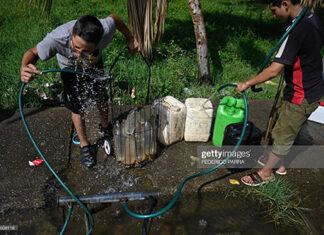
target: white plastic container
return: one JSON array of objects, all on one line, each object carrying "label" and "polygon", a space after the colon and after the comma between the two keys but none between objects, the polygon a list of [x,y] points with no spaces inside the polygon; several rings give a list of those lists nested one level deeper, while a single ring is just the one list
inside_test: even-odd
[{"label": "white plastic container", "polygon": [[154,101],[153,105],[154,113],[156,116],[157,125],[158,133],[158,139],[160,143],[167,146],[179,141],[183,140],[186,113],[186,109],[184,104],[171,96],[167,96],[163,98]]},{"label": "white plastic container", "polygon": [[201,98],[189,98],[185,100],[185,104],[187,111],[184,136],[185,141],[207,142],[210,136],[212,122],[213,112],[213,107],[211,101],[207,99]]}]

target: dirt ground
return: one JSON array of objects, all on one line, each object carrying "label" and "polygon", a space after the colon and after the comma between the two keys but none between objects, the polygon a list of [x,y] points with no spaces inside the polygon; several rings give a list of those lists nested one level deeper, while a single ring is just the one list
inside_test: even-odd
[{"label": "dirt ground", "polygon": [[[113,156],[107,156],[102,148],[99,148],[97,156],[97,165],[91,169],[86,169],[80,164],[79,153],[79,147],[71,142],[71,137],[74,132],[69,111],[64,108],[57,107],[55,108],[31,109],[24,110],[24,114],[32,134],[39,147],[50,164],[74,194],[80,195],[132,191],[155,190],[166,196],[172,196],[181,182],[185,177],[203,170],[197,167],[197,147],[202,146],[211,146],[211,141],[206,143],[188,142],[182,141],[167,147],[160,146],[158,154],[153,160],[141,168],[128,169],[118,163]],[[31,208],[47,208],[55,206],[57,197],[67,194],[48,169],[45,163],[34,167],[29,166],[28,162],[40,157],[29,138],[23,125],[18,110],[2,110],[0,114],[1,119],[0,126],[1,131],[0,144],[2,148],[0,160],[0,199],[1,205],[0,214],[4,214],[11,210]],[[303,206],[313,209],[311,215],[314,228],[319,234],[324,233],[324,227],[321,222],[324,218],[324,172],[323,165],[319,164],[317,168],[289,168],[288,173],[285,177],[294,184],[301,194],[303,199]],[[187,183],[182,190],[185,195],[196,192],[198,188],[206,192],[211,192],[228,189],[230,187],[246,187],[242,185],[236,186],[229,184],[229,178],[240,179],[248,171],[231,174],[225,167],[205,176],[197,178]],[[319,146],[324,145],[324,125],[308,121],[303,127],[296,141],[296,145]],[[263,100],[256,100],[249,103],[249,118],[260,130],[265,131],[268,117],[273,101]],[[91,142],[96,142],[99,138],[97,132],[99,120],[95,109],[90,107],[86,123]],[[305,157],[310,160],[311,155],[307,151],[303,154],[297,153],[295,161],[305,161]]]}]

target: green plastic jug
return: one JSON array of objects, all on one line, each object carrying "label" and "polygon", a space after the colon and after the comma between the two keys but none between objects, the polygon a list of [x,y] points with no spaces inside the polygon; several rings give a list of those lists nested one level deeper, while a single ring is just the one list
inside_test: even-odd
[{"label": "green plastic jug", "polygon": [[214,128],[213,137],[212,141],[213,145],[220,147],[222,146],[223,139],[224,137],[224,133],[226,126],[230,124],[242,122],[244,121],[245,111],[245,107],[244,100],[242,99],[236,99],[230,96],[225,96],[221,101],[217,110],[216,118]]}]

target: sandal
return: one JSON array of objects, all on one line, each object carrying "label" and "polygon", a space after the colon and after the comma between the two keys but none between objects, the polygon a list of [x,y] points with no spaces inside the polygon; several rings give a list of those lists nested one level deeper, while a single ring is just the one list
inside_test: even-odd
[{"label": "sandal", "polygon": [[281,172],[278,170],[276,170],[275,173],[279,175],[283,176],[287,174],[287,170],[286,170],[282,172]]},{"label": "sandal", "polygon": [[[265,161],[268,159],[262,155],[263,156],[260,156],[257,162],[259,164],[262,166],[265,166]],[[283,175],[282,176],[287,174],[287,170],[286,170],[282,172],[281,172],[278,170],[276,170],[275,173],[279,175]]]},{"label": "sandal", "polygon": [[243,180],[243,179],[245,176],[241,178],[242,183],[246,184],[244,185],[253,186],[259,186],[264,184],[268,182],[273,182],[275,179],[275,177],[273,173],[272,173],[270,177],[269,177],[265,180],[263,180],[259,174],[257,173],[259,172],[254,172],[248,175],[252,180],[252,183],[249,183]]}]

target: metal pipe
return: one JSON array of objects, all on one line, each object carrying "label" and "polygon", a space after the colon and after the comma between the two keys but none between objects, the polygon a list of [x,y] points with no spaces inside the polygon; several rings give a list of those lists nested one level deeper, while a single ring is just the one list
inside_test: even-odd
[{"label": "metal pipe", "polygon": [[[140,200],[145,200],[150,196],[159,196],[160,193],[155,191],[140,191],[138,192],[121,192],[117,193],[101,194],[85,195],[81,196],[77,196],[80,201],[84,203],[106,203],[119,202],[125,200],[131,201]],[[69,203],[76,204],[77,202],[70,196],[63,196],[58,198],[58,206],[63,206],[67,203]]]}]

